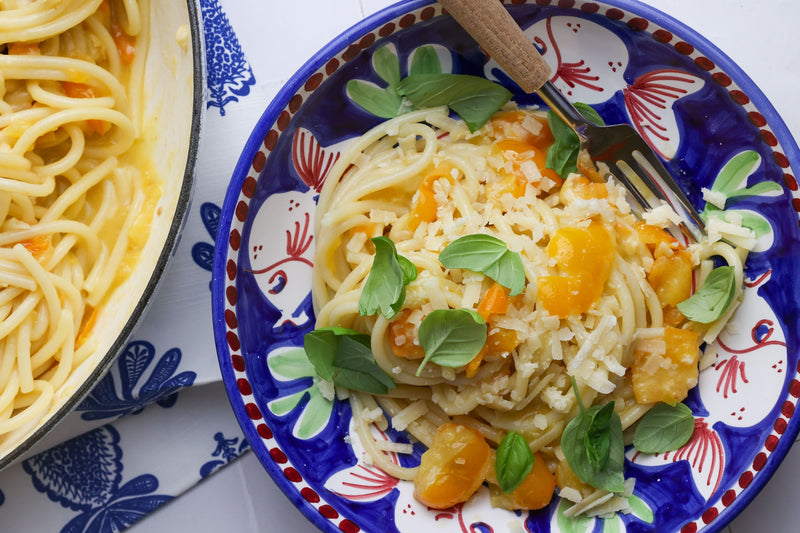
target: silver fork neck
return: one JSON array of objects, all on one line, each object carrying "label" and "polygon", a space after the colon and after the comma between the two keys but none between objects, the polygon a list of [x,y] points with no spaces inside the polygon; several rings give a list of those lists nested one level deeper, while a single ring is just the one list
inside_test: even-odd
[{"label": "silver fork neck", "polygon": [[548,80],[537,92],[548,107],[552,110],[581,137],[585,136],[584,130],[588,122],[568,99]]}]

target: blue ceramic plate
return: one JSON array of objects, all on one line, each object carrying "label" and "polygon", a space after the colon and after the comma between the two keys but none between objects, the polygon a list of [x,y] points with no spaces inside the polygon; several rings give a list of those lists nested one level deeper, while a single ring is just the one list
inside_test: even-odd
[{"label": "blue ceramic plate", "polygon": [[303,335],[315,327],[310,292],[314,245],[313,222],[318,191],[345,143],[382,121],[350,99],[344,85],[353,79],[383,90],[379,49],[396,59],[403,76],[416,49],[434,46],[444,71],[484,76],[507,85],[519,105],[539,103],[535,97],[522,93],[437,4],[416,0],[392,6],[352,28],[321,50],[291,79],[265,111],[244,148],[224,202],[217,241],[213,278],[213,315],[219,361],[234,410],[256,454],[275,481],[308,518],[324,531],[451,531],[670,532],[720,531],[756,494],[778,466],[798,432],[798,346],[800,286],[794,273],[800,269],[796,248],[800,238],[798,184],[800,153],[788,130],[762,93],[736,65],[698,34],[661,13],[633,1],[532,0],[511,2],[508,9],[551,64],[554,82],[570,99],[591,104],[608,123],[628,122],[634,125],[664,160],[699,210],[715,215],[702,199],[701,189],[716,186],[728,195],[727,213],[734,212],[758,235],[758,245],[747,261],[745,300],[732,324],[719,338],[715,364],[705,370],[687,402],[695,413],[696,429],[690,442],[676,452],[657,455],[627,454],[626,475],[637,479],[631,502],[634,512],[603,519],[568,519],[557,497],[546,509],[530,513],[512,513],[489,508],[484,495],[446,512],[429,511],[413,498],[413,488],[362,462],[358,440],[347,438],[351,416],[347,402],[328,403],[318,392],[302,350]]}]

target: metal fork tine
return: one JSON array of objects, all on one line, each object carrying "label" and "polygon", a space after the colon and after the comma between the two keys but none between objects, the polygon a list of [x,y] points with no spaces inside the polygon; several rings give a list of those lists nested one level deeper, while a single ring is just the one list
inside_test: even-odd
[{"label": "metal fork tine", "polygon": [[651,189],[646,181],[642,179],[642,170],[637,168],[632,168],[626,160],[619,160],[611,168],[612,173],[615,177],[627,190],[636,204],[631,206],[634,214],[640,217],[642,212],[651,207],[657,206],[662,202],[659,198]]},{"label": "metal fork tine", "polygon": [[[645,147],[641,149],[632,151],[631,155],[639,165],[642,171],[649,176],[650,189],[657,186],[658,190],[653,192],[656,197],[664,198],[666,202],[685,222],[680,224],[681,230],[696,241],[701,240],[705,230],[704,222],[699,214],[685,195],[671,178],[661,162],[649,148]],[[650,206],[657,206],[659,202],[657,201]]]},{"label": "metal fork tine", "polygon": [[634,150],[631,154],[632,159],[620,159],[610,169],[615,178],[628,190],[632,211],[637,217],[641,218],[644,211],[666,203],[680,216],[683,221],[673,227],[671,231],[676,238],[684,238],[688,242],[701,240],[704,230],[704,223],[700,217],[685,197],[681,194],[677,195],[671,187],[658,186],[663,180],[651,163],[640,150]]}]

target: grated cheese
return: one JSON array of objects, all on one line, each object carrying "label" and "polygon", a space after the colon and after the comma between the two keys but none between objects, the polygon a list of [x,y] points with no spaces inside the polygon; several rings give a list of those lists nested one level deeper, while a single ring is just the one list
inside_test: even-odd
[{"label": "grated cheese", "polygon": [[723,192],[719,191],[714,191],[710,189],[703,187],[701,190],[703,200],[719,209],[724,209],[727,201],[727,197]]},{"label": "grated cheese", "polygon": [[522,121],[522,127],[526,130],[534,135],[539,135],[543,128],[543,124],[539,121],[527,114]]},{"label": "grated cheese", "polygon": [[680,225],[683,219],[667,204],[663,204],[654,208],[649,211],[645,211],[642,216],[646,223],[663,228],[667,227],[671,224]]},{"label": "grated cheese", "polygon": [[336,393],[334,385],[332,382],[321,379],[317,380],[317,387],[322,397],[331,402],[333,401],[336,396]]},{"label": "grated cheese", "polygon": [[542,398],[552,409],[561,413],[567,413],[570,411],[573,402],[571,393],[566,395],[561,392],[556,386],[551,386],[544,389],[542,393]]}]

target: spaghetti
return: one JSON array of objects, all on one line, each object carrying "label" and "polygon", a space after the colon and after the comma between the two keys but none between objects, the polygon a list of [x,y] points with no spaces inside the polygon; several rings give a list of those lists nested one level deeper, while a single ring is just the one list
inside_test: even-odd
[{"label": "spaghetti", "polygon": [[65,385],[71,374],[95,352],[92,325],[114,287],[127,277],[144,241],[160,193],[141,139],[141,83],[148,43],[148,0],[45,0],[34,2],[5,2],[0,14],[0,185],[0,444],[8,447],[44,419],[71,390]]},{"label": "spaghetti", "polygon": [[[562,496],[578,503],[570,512],[605,512],[619,508],[622,497],[583,484],[566,465],[560,445],[561,433],[579,409],[571,385],[573,378],[585,406],[614,401],[624,429],[633,426],[657,401],[679,402],[697,382],[699,346],[719,332],[719,325],[690,324],[674,306],[689,296],[698,271],[707,274],[709,257],[721,255],[735,272],[737,301],[741,294],[743,253],[723,242],[684,246],[663,229],[669,220],[659,212],[649,213],[648,224],[632,217],[623,189],[613,183],[594,183],[575,173],[565,181],[544,166],[544,154],[552,141],[544,113],[512,109],[500,113],[474,134],[444,109],[422,109],[388,121],[351,142],[327,180],[319,199],[313,289],[317,327],[340,326],[369,334],[375,361],[398,385],[383,396],[347,391],[358,436],[374,463],[393,477],[418,481],[422,467],[407,468],[392,461],[381,442],[372,437],[370,423],[405,431],[430,449],[438,432],[455,424],[476,430],[494,448],[512,431],[522,435],[532,451],[555,473]],[[488,325],[486,345],[472,361],[458,368],[428,364],[418,372],[423,351],[419,343],[419,326],[425,316],[438,309],[468,309],[478,312]],[[358,302],[373,261],[372,237],[387,236],[419,272],[409,285],[401,311],[394,317],[359,315]],[[439,259],[442,251],[461,236],[488,235],[498,239],[523,260],[526,284],[520,295],[512,295],[483,273],[445,267]],[[531,507],[508,499],[493,487],[493,504],[507,508]]]}]

